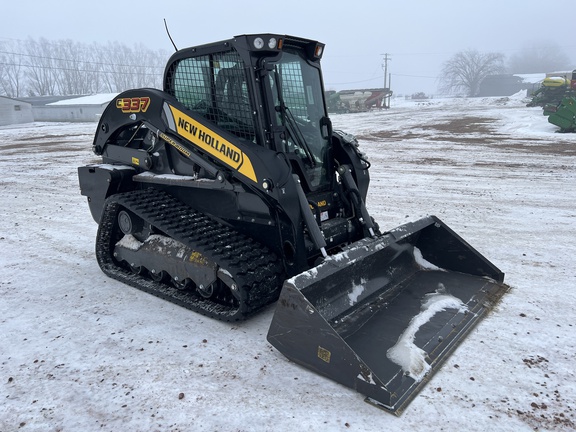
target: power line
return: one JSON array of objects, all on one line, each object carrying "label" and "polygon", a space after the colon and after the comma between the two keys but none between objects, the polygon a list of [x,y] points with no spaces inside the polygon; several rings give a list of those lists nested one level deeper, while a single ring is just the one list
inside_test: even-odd
[{"label": "power line", "polygon": [[394,76],[407,77],[422,78],[437,79],[441,77],[435,76],[422,76],[418,75],[400,74],[391,74]]},{"label": "power line", "polygon": [[[75,49],[87,52],[93,50],[92,46],[96,45],[105,47],[109,45],[120,44],[116,41],[113,42],[109,40],[104,43],[99,42],[87,43],[81,41],[68,39],[52,40],[48,40],[40,36],[39,40],[43,41],[52,46],[62,47],[62,46],[66,47],[70,46],[70,42],[74,42],[79,45],[74,46]],[[10,42],[23,43],[35,42],[38,40],[34,38],[25,39],[27,40],[0,36],[0,43],[8,41]],[[134,46],[136,47],[143,46],[143,44],[135,43]],[[158,52],[167,52],[163,49],[159,49]],[[119,46],[127,46],[123,44]]]},{"label": "power line", "polygon": [[334,83],[326,83],[326,86],[342,85],[355,84],[373,81],[379,80],[382,78],[380,77],[375,77],[368,79],[364,80],[348,82]]},{"label": "power line", "polygon": [[[134,72],[132,71],[123,72],[115,70],[91,70],[87,69],[71,68],[52,66],[29,65],[15,64],[17,63],[0,62],[0,65],[10,66],[14,66],[29,67],[33,69],[57,70],[66,71],[80,72],[93,73],[106,73],[122,75],[134,75]],[[163,76],[163,73],[153,73],[139,72],[138,74],[142,75],[155,76]],[[130,66],[127,65],[127,67],[132,67]],[[108,64],[113,66],[113,64]]]},{"label": "power line", "polygon": [[[96,62],[84,60],[74,60],[63,58],[45,56],[5,51],[0,51],[0,54],[6,54],[19,56],[24,57],[36,58],[40,59],[51,60],[62,62],[71,62],[89,64],[104,66],[128,67],[133,68],[145,68],[160,69],[164,69],[164,67],[157,66],[135,65],[99,62]],[[0,63],[1,64],[7,64],[5,63]]]}]

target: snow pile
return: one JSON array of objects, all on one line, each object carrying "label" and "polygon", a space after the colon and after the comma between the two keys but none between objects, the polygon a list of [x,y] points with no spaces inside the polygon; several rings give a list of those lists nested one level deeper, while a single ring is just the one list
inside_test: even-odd
[{"label": "snow pile", "polygon": [[365,290],[364,285],[366,282],[366,280],[362,278],[359,285],[354,284],[353,287],[352,291],[348,294],[350,305],[351,306],[352,306],[357,303],[358,299],[360,296],[364,291]]},{"label": "snow pile", "polygon": [[421,252],[418,248],[414,247],[413,254],[416,262],[421,268],[426,270],[445,271],[445,270],[440,268],[426,260],[423,256]]},{"label": "snow pile", "polygon": [[387,357],[392,361],[400,366],[404,372],[408,374],[419,383],[432,367],[426,362],[426,352],[414,344],[415,335],[422,326],[426,324],[439,312],[449,309],[455,309],[463,313],[467,309],[460,299],[446,293],[445,287],[440,283],[438,288],[434,293],[428,294],[422,304],[420,313],[413,318],[394,346],[388,350]]},{"label": "snow pile", "polygon": [[128,235],[125,235],[118,241],[116,245],[122,247],[123,247],[129,250],[135,251],[139,250],[143,243],[138,240],[131,234],[126,234]]}]

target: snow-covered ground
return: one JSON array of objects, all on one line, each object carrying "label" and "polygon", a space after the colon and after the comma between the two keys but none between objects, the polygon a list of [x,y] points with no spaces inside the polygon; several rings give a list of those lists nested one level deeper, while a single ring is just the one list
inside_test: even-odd
[{"label": "snow-covered ground", "polygon": [[296,430],[395,431],[488,431],[574,430],[576,426],[576,270],[576,134],[557,134],[538,108],[526,108],[520,97],[432,100],[425,102],[393,101],[391,110],[332,116],[335,127],[357,135],[362,149],[370,156],[372,183],[367,206],[383,230],[434,213],[502,270],[511,289],[498,306],[469,336],[399,418],[366,404],[361,395],[287,361],[265,339],[275,305],[245,323],[233,324],[218,323],[105,277],[94,260],[95,225],[78,187],[76,167],[96,160],[90,149],[96,124],[34,124],[0,127],[0,431],[292,431]]}]

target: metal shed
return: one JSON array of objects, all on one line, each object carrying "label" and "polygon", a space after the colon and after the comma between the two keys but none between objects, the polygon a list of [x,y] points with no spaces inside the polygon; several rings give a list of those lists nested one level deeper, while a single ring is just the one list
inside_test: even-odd
[{"label": "metal shed", "polygon": [[31,104],[17,99],[0,96],[0,126],[25,123],[29,123],[34,121]]},{"label": "metal shed", "polygon": [[101,114],[108,104],[117,94],[99,94],[101,95],[86,96],[52,102],[47,104],[34,106],[34,120],[50,122],[52,121],[75,122],[97,122]]}]

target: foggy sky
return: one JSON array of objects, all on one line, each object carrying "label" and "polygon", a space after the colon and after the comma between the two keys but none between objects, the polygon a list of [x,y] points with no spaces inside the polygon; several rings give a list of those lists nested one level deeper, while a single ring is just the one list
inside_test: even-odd
[{"label": "foggy sky", "polygon": [[71,39],[86,43],[118,41],[130,46],[142,44],[152,49],[163,49],[172,52],[173,48],[165,32],[163,18],[167,20],[173,38],[178,48],[227,39],[239,34],[266,32],[299,36],[317,40],[327,44],[322,63],[326,90],[383,87],[383,54],[388,53],[391,59],[387,65],[395,94],[411,94],[420,90],[433,95],[437,90],[437,79],[443,63],[456,53],[468,49],[476,49],[482,52],[500,52],[508,56],[518,53],[528,45],[542,41],[555,41],[576,66],[576,41],[572,35],[574,26],[573,0],[556,0],[550,3],[539,0],[487,0],[473,2],[460,0],[429,0],[395,1],[335,0],[314,2],[310,0],[254,1],[210,0],[206,2],[195,1],[105,0],[90,2],[75,0],[0,0],[0,41],[44,38],[51,40]]}]

